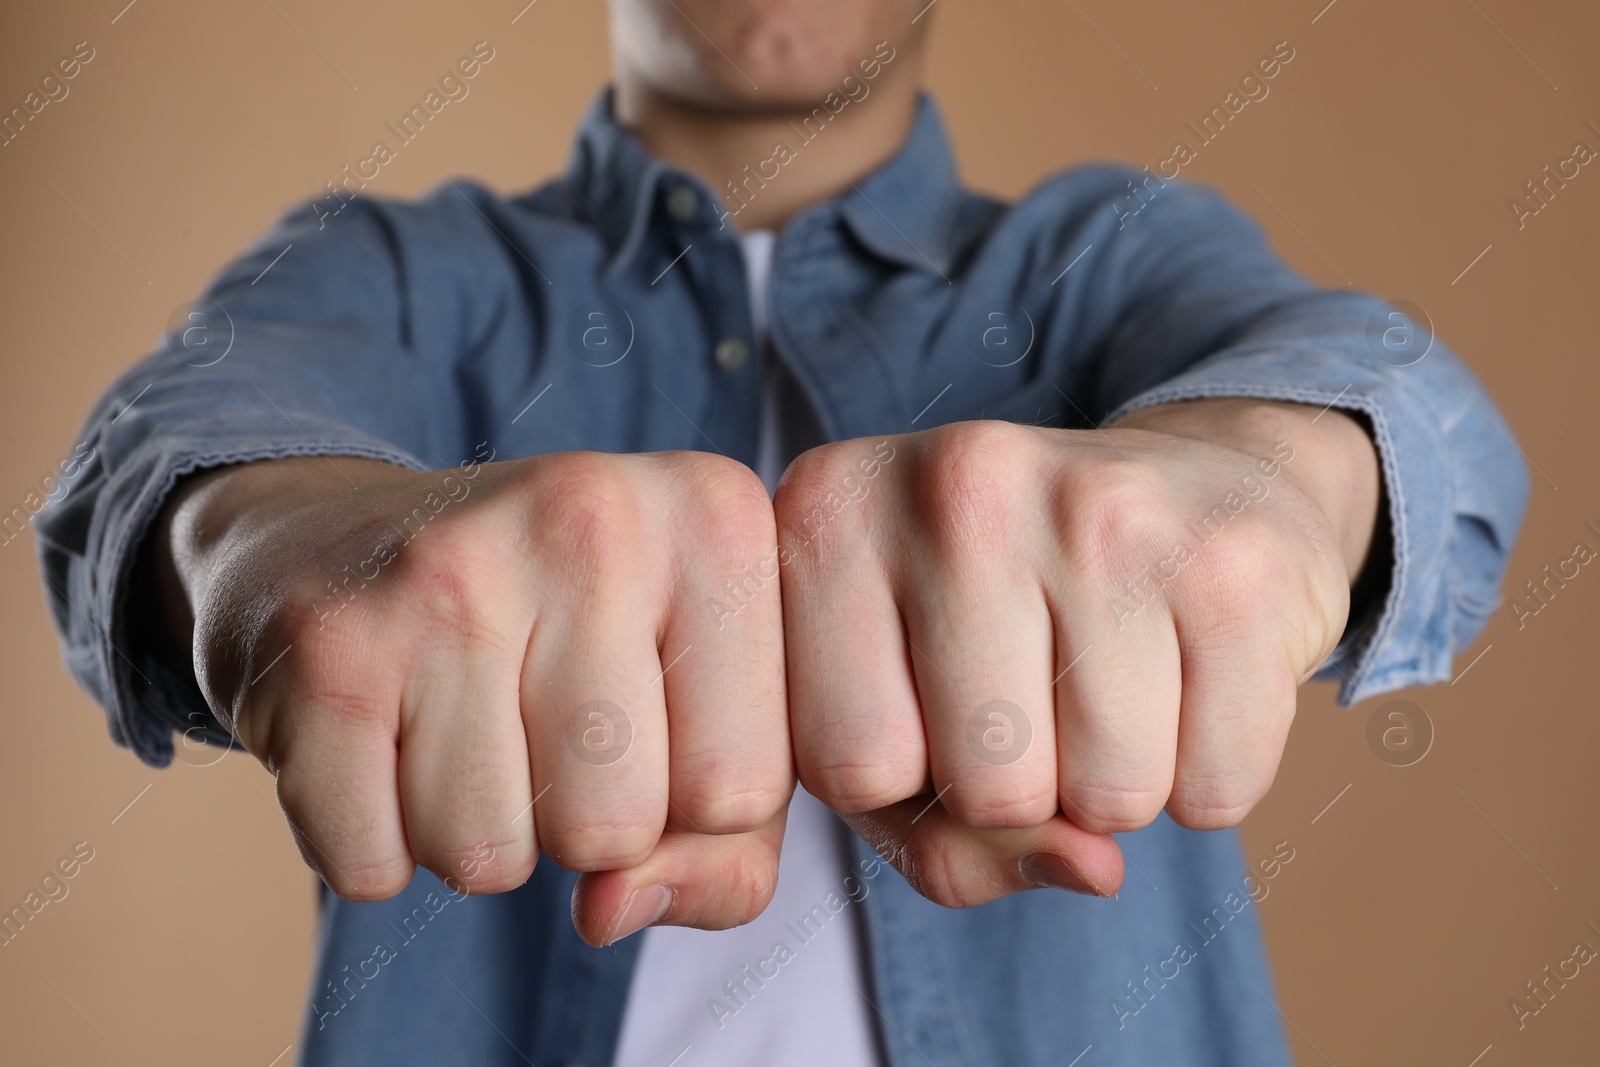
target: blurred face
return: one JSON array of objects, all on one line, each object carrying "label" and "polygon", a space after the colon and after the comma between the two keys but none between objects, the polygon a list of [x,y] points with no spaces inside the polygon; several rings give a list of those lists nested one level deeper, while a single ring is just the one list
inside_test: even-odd
[{"label": "blurred face", "polygon": [[753,111],[806,108],[834,89],[886,40],[902,55],[917,53],[931,16],[912,22],[927,5],[926,0],[610,0],[612,41],[618,77],[642,81],[658,93],[721,109]]}]

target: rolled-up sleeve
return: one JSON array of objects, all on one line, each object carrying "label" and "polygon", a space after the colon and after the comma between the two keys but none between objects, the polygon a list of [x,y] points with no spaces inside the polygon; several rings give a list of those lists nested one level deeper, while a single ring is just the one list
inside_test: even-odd
[{"label": "rolled-up sleeve", "polygon": [[151,604],[129,604],[130,582],[141,544],[178,479],[205,468],[268,458],[307,455],[371,457],[422,470],[459,459],[462,419],[451,378],[456,347],[432,339],[462,335],[466,316],[460,296],[436,286],[422,322],[408,297],[417,256],[405,254],[393,205],[356,200],[333,218],[305,207],[290,212],[261,240],[218,275],[195,305],[181,311],[154,353],[125,373],[97,402],[80,437],[81,468],[63,496],[35,519],[47,595],[70,672],[107,712],[113,738],[155,766],[173,758],[172,730],[225,742],[190,672],[163,662],[147,632],[160,616]]},{"label": "rolled-up sleeve", "polygon": [[1139,210],[1109,204],[1097,224],[1104,252],[1094,265],[1101,283],[1094,302],[1105,312],[1093,404],[1109,421],[1150,405],[1197,398],[1248,397],[1329,407],[1357,414],[1369,425],[1379,454],[1388,514],[1387,547],[1393,564],[1386,591],[1356,618],[1318,678],[1339,680],[1342,704],[1403,686],[1437,682],[1451,677],[1452,658],[1475,638],[1499,603],[1499,588],[1531,491],[1527,467],[1502,415],[1464,362],[1434,338],[1424,316],[1355,291],[1317,289],[1274,256],[1254,223],[1211,191],[1172,182],[1131,201]]}]

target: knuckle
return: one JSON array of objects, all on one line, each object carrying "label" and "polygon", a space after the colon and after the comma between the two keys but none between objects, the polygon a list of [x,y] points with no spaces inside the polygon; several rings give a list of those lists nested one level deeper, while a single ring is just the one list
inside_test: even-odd
[{"label": "knuckle", "polygon": [[494,842],[479,839],[476,843],[466,843],[469,839],[463,838],[460,842],[429,851],[426,856],[417,856],[418,861],[452,889],[461,888],[476,894],[494,894],[514,889],[526,882],[534,869],[536,857],[528,842],[517,840]]},{"label": "knuckle", "polygon": [[633,489],[624,471],[607,457],[598,454],[574,453],[552,458],[532,474],[533,529],[542,532],[546,543],[567,558],[575,558],[582,565],[597,567],[627,551],[627,545],[639,527],[639,511]]},{"label": "knuckle", "polygon": [[1095,464],[1057,479],[1049,495],[1049,503],[1068,558],[1103,569],[1113,582],[1171,551],[1168,506],[1127,462]]},{"label": "knuckle", "polygon": [[445,557],[442,548],[430,546],[429,550],[413,557],[404,574],[403,599],[394,605],[399,611],[382,621],[385,640],[403,642],[419,634],[435,635],[453,641],[472,629],[476,617],[472,595],[463,579],[457,562]]},{"label": "knuckle", "polygon": [[787,790],[763,789],[743,791],[730,791],[717,788],[718,783],[703,779],[688,787],[681,787],[680,795],[674,797],[673,808],[682,811],[690,829],[703,834],[722,835],[751,833],[770,822],[786,806],[790,794]]},{"label": "knuckle", "polygon": [[[394,690],[394,680],[383,675],[379,658],[373,655],[371,645],[358,634],[347,632],[324,632],[293,641],[285,658],[274,670],[283,672],[282,681],[294,698],[281,708],[290,721],[307,722],[312,716],[337,729],[343,727],[378,732],[393,729],[398,719],[398,702],[381,696]],[[290,737],[272,739],[287,744]]]},{"label": "knuckle", "polygon": [[1231,525],[1211,534],[1197,552],[1197,564],[1193,569],[1193,593],[1197,600],[1224,610],[1249,611],[1261,594],[1271,594],[1282,573],[1276,552],[1253,517],[1242,515],[1231,520]]},{"label": "knuckle", "polygon": [[492,572],[497,562],[489,539],[483,537],[472,522],[451,518],[437,518],[433,524],[420,530],[408,540],[401,538],[394,547],[395,559],[393,564],[408,592],[460,591],[477,583],[478,576]]},{"label": "knuckle", "polygon": [[830,557],[851,540],[850,530],[859,529],[860,516],[852,517],[857,509],[845,506],[858,497],[860,484],[852,451],[843,444],[830,444],[811,449],[792,462],[780,481],[772,502],[776,533],[784,547],[798,558],[819,564]]},{"label": "knuckle", "polygon": [[1267,792],[1271,781],[1261,784],[1221,777],[1183,776],[1175,785],[1167,806],[1168,813],[1179,825],[1196,830],[1211,830],[1229,828],[1241,822]]},{"label": "knuckle", "polygon": [[416,867],[411,856],[402,850],[388,856],[373,857],[363,841],[340,824],[353,821],[360,822],[359,812],[345,812],[347,818],[330,820],[323,814],[325,792],[315,781],[287,772],[279,772],[277,784],[278,801],[302,858],[340,898],[355,901],[371,901],[389,899],[405,888]]},{"label": "knuckle", "polygon": [[974,864],[958,854],[958,850],[949,846],[936,834],[914,831],[899,853],[897,867],[910,886],[920,895],[941,907],[958,909],[985,903],[1002,894]]},{"label": "knuckle", "polygon": [[908,788],[903,784],[903,776],[895,775],[885,768],[855,763],[821,765],[801,775],[806,788],[832,810],[844,813],[871,811],[890,805],[913,794],[916,786]]},{"label": "knuckle", "polygon": [[997,790],[993,788],[964,788],[958,785],[949,789],[942,801],[948,811],[961,823],[975,829],[1017,829],[1036,826],[1045,822],[1056,812],[1058,801],[1052,788],[1048,785],[1041,788],[1028,785],[1019,785]]},{"label": "knuckle", "polygon": [[[1296,647],[1308,639],[1314,644],[1327,636],[1322,621],[1326,615],[1319,610],[1303,611],[1297,583],[1284,581],[1285,573],[1276,567],[1270,551],[1252,542],[1244,530],[1230,531],[1224,536],[1200,549],[1196,563],[1175,587],[1174,604],[1186,629],[1209,651],[1207,666],[1221,674],[1245,671],[1264,650],[1278,646],[1291,633]],[[1226,658],[1231,652],[1237,658],[1231,665]]]},{"label": "knuckle", "polygon": [[900,725],[865,717],[845,719],[827,746],[796,745],[795,759],[800,767],[800,780],[809,793],[838,813],[851,814],[885,808],[922,792],[925,769],[925,750],[919,718],[910,718]]},{"label": "knuckle", "polygon": [[390,899],[396,896],[408,886],[415,871],[415,864],[408,858],[378,864],[360,865],[351,864],[334,867],[330,862],[321,862],[313,852],[307,862],[337,896],[352,902],[376,902]]},{"label": "knuckle", "polygon": [[1238,535],[1223,542],[1218,538],[1218,566],[1225,568],[1260,588],[1270,581],[1281,571],[1279,553],[1266,536],[1259,522],[1236,523]]},{"label": "knuckle", "polygon": [[402,551],[393,562],[394,576],[383,579],[383,587],[371,591],[347,581],[351,590],[330,608],[321,604],[313,612],[285,611],[267,628],[258,644],[264,660],[252,669],[261,673],[272,656],[283,653],[282,663],[272,665],[269,684],[289,687],[296,697],[343,717],[366,721],[376,717],[391,717],[391,703],[375,696],[397,692],[403,660],[394,651],[413,646],[419,637],[460,636],[470,632],[479,618],[472,605],[479,595],[469,573],[480,568],[457,551],[441,532]]},{"label": "knuckle", "polygon": [[987,553],[1005,548],[1028,497],[1026,482],[1030,474],[1022,458],[1033,441],[1027,430],[1004,421],[982,421],[952,424],[933,431],[918,461],[917,472],[912,480],[914,505],[918,518],[935,545],[959,552]]},{"label": "knuckle", "polygon": [[764,485],[754,470],[745,464],[716,454],[690,451],[673,455],[673,463],[680,471],[693,498],[709,512],[770,512],[770,501]]},{"label": "knuckle", "polygon": [[814,496],[830,487],[848,464],[841,443],[829,443],[810,448],[791,461],[780,480],[774,498],[792,505],[797,499]]},{"label": "knuckle", "polygon": [[590,872],[631,868],[643,863],[652,852],[664,828],[665,814],[648,825],[640,819],[607,821],[592,817],[569,819],[557,818],[539,822],[539,838],[542,849],[560,866],[577,872]]},{"label": "knuckle", "polygon": [[695,460],[692,486],[693,528],[722,554],[742,559],[770,550],[777,537],[772,502],[758,476],[745,465],[715,456]]},{"label": "knuckle", "polygon": [[778,855],[772,847],[764,843],[752,843],[750,847],[739,849],[727,860],[726,883],[720,887],[718,906],[704,925],[705,929],[728,929],[751,922],[765,911],[774,896],[778,878]]},{"label": "knuckle", "polygon": [[358,652],[362,631],[370,625],[364,606],[358,600],[347,607],[341,604],[336,618],[288,609],[287,604],[264,629],[255,643],[256,652],[264,661],[250,666],[259,673],[266,664],[265,659],[288,647],[299,654],[289,654],[272,674],[260,677],[293,678],[307,681],[324,679],[331,673],[336,675],[360,666],[360,658]]},{"label": "knuckle", "polygon": [[1168,800],[1170,790],[1105,783],[1075,782],[1063,790],[1068,816],[1088,830],[1103,833],[1126,832],[1141,828],[1155,820]]}]

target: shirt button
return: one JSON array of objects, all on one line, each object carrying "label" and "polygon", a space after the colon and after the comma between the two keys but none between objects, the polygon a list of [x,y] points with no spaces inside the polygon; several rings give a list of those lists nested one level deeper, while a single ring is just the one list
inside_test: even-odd
[{"label": "shirt button", "polygon": [[716,344],[713,354],[714,360],[720,369],[729,372],[739,371],[749,361],[750,347],[746,341],[738,337],[729,337]]},{"label": "shirt button", "polygon": [[676,185],[667,193],[666,204],[669,214],[675,219],[681,222],[687,222],[697,217],[700,211],[699,199],[694,190],[687,185]]}]

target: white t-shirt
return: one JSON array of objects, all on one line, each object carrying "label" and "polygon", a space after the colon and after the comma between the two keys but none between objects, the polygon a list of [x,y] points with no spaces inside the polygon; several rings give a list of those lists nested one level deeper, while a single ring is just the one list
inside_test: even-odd
[{"label": "white t-shirt", "polygon": [[[798,788],[789,809],[775,897],[756,921],[733,930],[710,932],[672,926],[644,930],[640,959],[632,980],[615,1062],[620,1067],[879,1067],[860,938],[859,902],[872,885],[848,870],[846,847],[837,818],[805,790]],[[764,385],[757,468],[770,493],[792,456],[783,454],[776,375],[770,365]],[[775,238],[770,231],[754,231],[741,236],[758,339],[767,336],[766,293]],[[823,902],[830,899],[845,906],[833,912]]]}]

